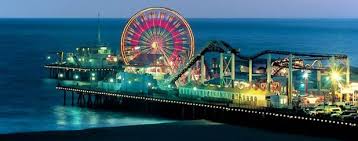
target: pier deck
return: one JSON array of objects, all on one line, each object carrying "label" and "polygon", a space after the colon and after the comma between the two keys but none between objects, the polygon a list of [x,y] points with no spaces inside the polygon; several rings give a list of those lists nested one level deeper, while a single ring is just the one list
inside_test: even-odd
[{"label": "pier deck", "polygon": [[[344,127],[357,128],[357,123],[353,121],[343,121],[317,117],[311,117],[297,111],[293,110],[286,109],[282,110],[278,109],[262,107],[253,106],[236,104],[227,104],[204,101],[188,99],[184,99],[173,95],[167,96],[160,94],[150,94],[130,93],[126,93],[118,91],[112,91],[101,89],[95,89],[88,86],[87,87],[81,86],[60,86],[60,85],[55,88],[58,90],[62,90],[64,95],[64,104],[66,104],[66,99],[67,92],[71,92],[72,96],[72,106],[74,103],[74,94],[78,94],[77,103],[83,106],[96,106],[96,104],[108,104],[108,102],[115,105],[129,104],[125,102],[141,104],[152,103],[167,105],[174,105],[178,108],[179,107],[191,107],[191,117],[195,118],[195,115],[201,115],[197,117],[205,118],[205,113],[196,112],[194,111],[211,110],[220,111],[230,113],[235,113],[246,114],[257,118],[274,119],[278,119],[290,121],[294,121],[307,122],[311,124],[321,124],[326,126],[339,127]],[[103,99],[112,99],[106,101]],[[196,109],[202,109],[200,110],[194,110]],[[225,118],[231,119],[227,117]]]}]

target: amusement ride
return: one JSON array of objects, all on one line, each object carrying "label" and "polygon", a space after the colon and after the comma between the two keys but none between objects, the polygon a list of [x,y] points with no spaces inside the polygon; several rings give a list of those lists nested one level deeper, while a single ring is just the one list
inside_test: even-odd
[{"label": "amusement ride", "polygon": [[130,18],[123,31],[121,39],[120,51],[122,59],[125,65],[125,70],[128,72],[139,72],[152,74],[157,78],[163,78],[163,75],[168,74],[173,74],[189,60],[193,56],[195,48],[194,45],[194,37],[191,29],[187,21],[177,12],[167,8],[157,7],[155,8],[148,8],[140,11]]}]

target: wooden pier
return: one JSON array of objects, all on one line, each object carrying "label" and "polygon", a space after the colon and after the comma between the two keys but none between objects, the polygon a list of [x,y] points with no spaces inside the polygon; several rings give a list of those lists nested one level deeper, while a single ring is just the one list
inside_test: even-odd
[{"label": "wooden pier", "polygon": [[[106,68],[91,68],[75,67],[65,66],[58,64],[53,64],[51,65],[45,65],[44,67],[48,69],[49,75],[48,73],[49,78],[57,79],[62,80],[74,80],[72,79],[87,81],[91,81],[91,73],[95,73],[96,75],[96,79],[99,80],[103,80],[107,75],[115,73],[117,70],[117,69],[112,67]],[[78,78],[74,78],[75,75],[81,76]]]},{"label": "wooden pier", "polygon": [[[208,103],[194,102],[186,101],[184,100],[160,98],[150,96],[136,95],[132,95],[121,93],[116,93],[92,90],[76,88],[57,86],[56,89],[63,91],[64,105],[70,104],[74,107],[75,103],[81,107],[100,108],[113,109],[125,111],[138,112],[145,113],[177,119],[205,119],[219,122],[237,124],[252,127],[257,127],[264,128],[269,130],[308,134],[309,135],[318,135],[331,136],[341,138],[346,138],[350,137],[349,133],[357,130],[357,123],[349,122],[320,118],[310,117],[298,114],[288,110],[281,111],[276,109],[262,108],[235,107],[228,105],[220,105]],[[71,97],[70,103],[66,103],[69,98],[67,96]]]}]

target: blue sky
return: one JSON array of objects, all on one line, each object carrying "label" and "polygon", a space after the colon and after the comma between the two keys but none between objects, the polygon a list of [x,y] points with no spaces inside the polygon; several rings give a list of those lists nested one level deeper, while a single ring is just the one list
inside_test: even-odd
[{"label": "blue sky", "polygon": [[198,18],[358,18],[358,0],[0,0],[0,17],[5,18],[65,18],[85,18],[96,17],[98,10],[102,13],[103,17],[114,18],[127,18],[134,14],[135,12],[147,7],[156,6],[162,6],[171,8],[179,12],[185,17]]}]

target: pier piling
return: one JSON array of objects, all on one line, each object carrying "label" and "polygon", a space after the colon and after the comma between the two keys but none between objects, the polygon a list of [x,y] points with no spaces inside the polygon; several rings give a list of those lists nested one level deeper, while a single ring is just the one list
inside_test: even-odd
[{"label": "pier piling", "polygon": [[63,97],[64,101],[63,99],[63,105],[66,105],[66,90],[64,90]]},{"label": "pier piling", "polygon": [[74,106],[74,92],[72,90],[72,96],[71,100],[72,98],[71,103],[72,101],[71,105]]}]

